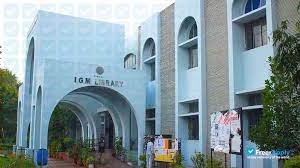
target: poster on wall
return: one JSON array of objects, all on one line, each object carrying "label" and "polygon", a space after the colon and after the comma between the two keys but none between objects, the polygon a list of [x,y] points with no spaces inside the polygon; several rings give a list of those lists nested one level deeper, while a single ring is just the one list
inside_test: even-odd
[{"label": "poster on wall", "polygon": [[229,111],[231,117],[230,122],[230,132],[231,136],[230,143],[230,153],[235,154],[241,154],[242,136],[241,118],[241,109],[234,109]]},{"label": "poster on wall", "polygon": [[225,112],[216,112],[211,114],[211,148],[216,152],[218,152],[229,153],[230,149],[229,148],[230,128],[229,124],[227,120],[227,113]]},{"label": "poster on wall", "polygon": [[231,110],[219,112],[215,112],[211,114],[211,149],[216,152],[229,153],[240,154],[241,150],[241,142],[242,138],[241,133],[241,124],[240,109],[233,109],[235,110]]}]

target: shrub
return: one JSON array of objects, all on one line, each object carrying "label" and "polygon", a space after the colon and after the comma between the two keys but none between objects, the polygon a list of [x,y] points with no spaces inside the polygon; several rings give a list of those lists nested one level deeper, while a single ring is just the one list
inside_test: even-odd
[{"label": "shrub", "polygon": [[295,156],[290,159],[285,161],[284,168],[299,168],[300,166],[300,155],[296,155],[298,156]]},{"label": "shrub", "polygon": [[139,161],[140,159],[141,163],[140,167],[142,168],[146,168],[146,154],[143,154],[139,156]]},{"label": "shrub", "polygon": [[63,138],[65,139],[63,140],[64,146],[66,150],[67,151],[72,148],[73,144],[75,143],[73,139],[69,137],[65,137],[67,138]]},{"label": "shrub", "polygon": [[199,153],[195,153],[195,155],[191,157],[191,159],[195,168],[223,168],[222,163],[221,161],[215,159],[211,159],[207,158],[206,157],[204,154]]},{"label": "shrub", "polygon": [[80,158],[83,164],[83,165],[87,166],[88,165],[87,160],[88,157],[91,156],[91,149],[89,148],[83,147],[82,149],[81,147],[80,154]]},{"label": "shrub", "polygon": [[89,156],[86,161],[88,165],[89,164],[95,164],[96,160],[97,159],[93,156]]},{"label": "shrub", "polygon": [[223,165],[221,161],[214,159],[207,159],[206,162],[207,168],[223,168]]},{"label": "shrub", "polygon": [[32,160],[28,159],[27,159],[23,156],[19,156],[21,157],[13,158],[0,157],[0,166],[1,168],[4,167],[18,167],[16,168],[22,167],[31,168],[35,168],[35,165]]},{"label": "shrub", "polygon": [[50,150],[52,154],[56,154],[57,153],[61,150],[62,146],[61,142],[58,140],[53,141],[50,145]]},{"label": "shrub", "polygon": [[195,153],[195,155],[191,157],[192,162],[195,168],[205,168],[206,164],[206,162],[205,155],[200,153]]},{"label": "shrub", "polygon": [[113,145],[114,143],[114,149],[116,153],[117,156],[121,156],[122,154],[123,149],[122,145],[122,141],[120,137],[116,137],[114,140],[114,141]]},{"label": "shrub", "polygon": [[184,158],[182,154],[178,153],[177,152],[174,158],[174,161],[176,162],[172,163],[171,162],[171,167],[174,168],[184,168],[182,161],[184,160]]},{"label": "shrub", "polygon": [[2,143],[4,144],[0,144],[0,150],[12,150],[13,148],[13,144],[7,143]]}]

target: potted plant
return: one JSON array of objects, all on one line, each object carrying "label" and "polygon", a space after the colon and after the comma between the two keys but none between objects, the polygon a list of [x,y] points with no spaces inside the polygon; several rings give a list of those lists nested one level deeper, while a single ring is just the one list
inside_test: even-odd
[{"label": "potted plant", "polygon": [[140,159],[141,163],[140,167],[142,168],[146,168],[147,163],[146,162],[146,154],[143,154],[139,156],[139,161]]},{"label": "potted plant", "polygon": [[84,166],[88,166],[87,161],[87,159],[90,155],[90,151],[91,153],[90,148],[84,147],[82,149],[81,147],[80,154],[80,158],[81,162]]},{"label": "potted plant", "polygon": [[114,139],[114,148],[116,155],[117,158],[120,159],[121,159],[122,152],[123,148],[122,146],[122,142],[121,138],[117,137]]},{"label": "potted plant", "polygon": [[60,142],[61,141],[56,140],[52,142],[50,146],[51,146],[51,148],[53,151],[53,158],[58,159],[60,159],[59,153],[59,149],[60,150],[62,146]]},{"label": "potted plant", "polygon": [[72,153],[75,165],[76,164],[80,163],[78,162],[80,158],[79,155],[80,149],[80,145],[78,144],[74,144],[72,150],[73,148]]},{"label": "potted plant", "polygon": [[88,165],[88,168],[94,168],[95,162],[96,160],[94,156],[90,156],[86,159],[88,160],[86,161]]}]

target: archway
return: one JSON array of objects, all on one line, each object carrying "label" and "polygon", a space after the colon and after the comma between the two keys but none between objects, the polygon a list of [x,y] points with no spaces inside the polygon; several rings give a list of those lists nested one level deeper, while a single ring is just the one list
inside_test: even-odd
[{"label": "archway", "polygon": [[41,119],[42,119],[41,116],[42,110],[41,112],[42,106],[42,89],[40,85],[37,92],[36,100],[36,104],[35,109],[33,112],[34,115],[36,120],[35,119],[34,126],[34,131],[36,132],[33,140],[34,148],[34,149],[38,149],[40,146],[40,141],[39,134],[40,136]]},{"label": "archway", "polygon": [[30,124],[29,124],[27,129],[26,140],[26,147],[28,148],[30,144]]},{"label": "archway", "polygon": [[52,153],[56,151],[53,150],[59,146],[57,145],[61,145],[60,150],[63,150],[60,152],[66,152],[72,149],[72,145],[73,143],[81,141],[83,136],[82,131],[82,123],[86,122],[84,121],[79,120],[79,118],[83,118],[78,116],[78,110],[77,108],[73,106],[63,102],[64,103],[59,103],[55,108],[50,120],[48,132],[49,137],[48,138],[48,147],[50,151],[48,152]]},{"label": "archway", "polygon": [[[26,147],[24,146],[30,147],[32,147],[33,135],[33,120],[32,116],[31,118],[29,117],[33,115],[32,104],[33,91],[33,87],[34,79],[33,81],[34,76],[34,72],[35,52],[35,41],[33,37],[30,40],[27,53],[26,61],[25,78],[24,85],[23,90],[24,88],[24,94],[23,96],[27,98],[26,100],[22,100],[22,104],[19,105],[20,109],[19,112],[20,124],[18,134],[18,142],[19,146]],[[31,140],[30,141],[29,146],[27,146],[27,134],[28,128],[29,124],[31,128],[30,131],[30,136]]]},{"label": "archway", "polygon": [[[100,138],[98,132],[100,132],[99,127],[97,127],[96,117],[99,113],[99,108],[103,108],[109,115],[114,126],[113,131],[114,134],[113,137],[122,137],[123,147],[127,150],[137,151],[135,153],[134,159],[137,160],[138,144],[141,143],[139,138],[137,122],[136,117],[135,118],[136,113],[132,106],[126,98],[115,90],[106,87],[98,86],[86,86],[72,91],[67,94],[61,99],[57,102],[67,104],[75,110],[71,110],[75,113],[82,125],[83,129],[82,128],[83,139],[95,139]],[[41,137],[44,145],[43,146],[47,145],[48,132],[41,132]],[[44,119],[45,122],[43,124],[48,131],[49,125],[49,121]],[[52,109],[51,114],[52,116],[53,111]],[[43,139],[44,136],[47,139]]]}]

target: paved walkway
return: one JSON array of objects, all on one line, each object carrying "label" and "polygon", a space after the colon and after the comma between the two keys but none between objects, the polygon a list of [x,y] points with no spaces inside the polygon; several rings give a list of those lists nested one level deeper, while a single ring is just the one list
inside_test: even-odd
[{"label": "paved walkway", "polygon": [[84,168],[77,165],[76,166],[73,162],[73,160],[57,160],[50,158],[49,157],[47,168]]},{"label": "paved walkway", "polygon": [[[96,165],[96,167],[94,168],[131,168],[130,166],[123,162],[111,156],[111,155],[110,151],[106,151],[103,156],[104,164],[100,165]],[[47,168],[85,168],[74,164],[73,161],[74,160],[57,160],[50,158],[48,164]]]}]

